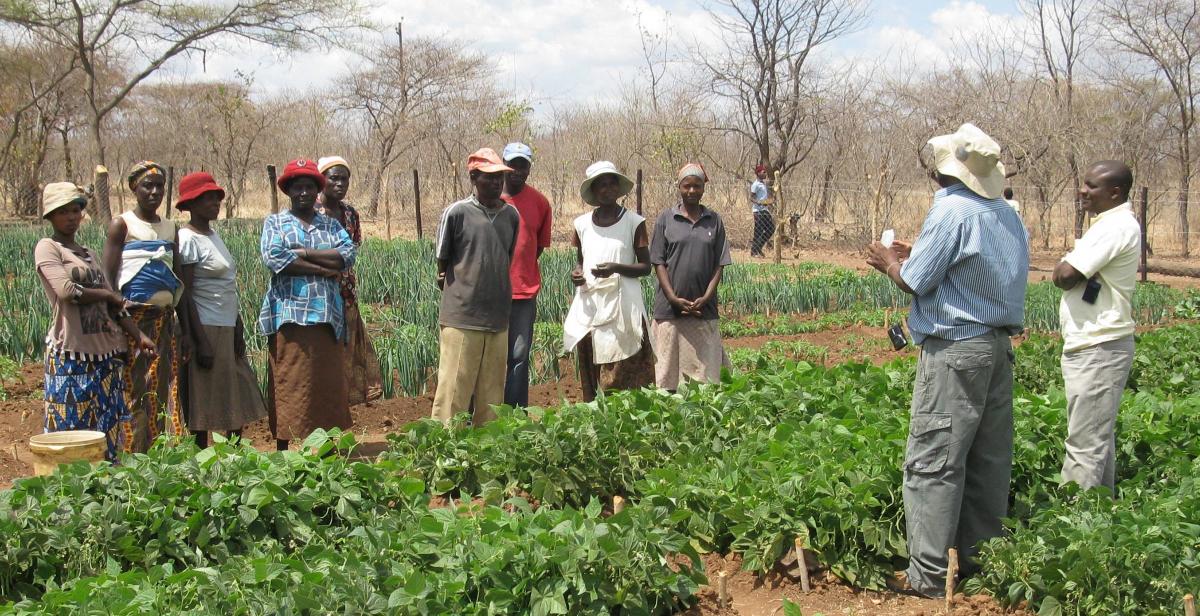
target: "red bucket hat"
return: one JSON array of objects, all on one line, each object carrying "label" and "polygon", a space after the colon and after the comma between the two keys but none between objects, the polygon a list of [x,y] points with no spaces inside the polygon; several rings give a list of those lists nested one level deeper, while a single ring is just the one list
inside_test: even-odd
[{"label": "red bucket hat", "polygon": [[308,177],[314,180],[317,184],[319,189],[323,190],[326,184],[326,180],[322,173],[318,170],[318,166],[315,162],[305,159],[296,159],[286,164],[283,174],[278,177],[276,183],[279,189],[286,192],[286,185],[295,179],[302,177]]},{"label": "red bucket hat", "polygon": [[226,194],[225,190],[217,184],[211,174],[202,171],[188,174],[181,178],[178,189],[179,196],[174,207],[180,210],[187,210],[190,202],[209,192],[220,192],[222,200]]}]

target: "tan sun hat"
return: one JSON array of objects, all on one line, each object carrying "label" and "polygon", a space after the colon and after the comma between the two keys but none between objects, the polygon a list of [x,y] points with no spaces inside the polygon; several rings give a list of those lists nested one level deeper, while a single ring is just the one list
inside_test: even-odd
[{"label": "tan sun hat", "polygon": [[621,192],[620,197],[627,195],[634,189],[634,182],[618,170],[614,163],[607,161],[598,161],[587,167],[585,172],[586,178],[581,185],[579,190],[582,200],[589,205],[596,205],[594,195],[591,189],[593,182],[599,177],[606,174],[612,174],[617,176]]},{"label": "tan sun hat", "polygon": [[83,189],[71,182],[54,182],[46,185],[43,190],[42,199],[42,217],[45,218],[58,209],[75,202],[79,202],[86,207],[87,197]]},{"label": "tan sun hat", "polygon": [[981,196],[991,199],[1000,198],[1005,184],[1005,168],[1000,160],[1001,148],[997,142],[977,127],[970,123],[965,123],[955,133],[933,137],[927,143],[932,147],[935,166],[939,173],[959,179],[972,191]]}]

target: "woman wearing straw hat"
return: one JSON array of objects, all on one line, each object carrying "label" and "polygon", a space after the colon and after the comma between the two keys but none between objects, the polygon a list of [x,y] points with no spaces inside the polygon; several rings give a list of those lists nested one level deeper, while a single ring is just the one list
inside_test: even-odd
[{"label": "woman wearing straw hat", "polygon": [[209,432],[218,430],[239,436],[244,426],[266,416],[266,410],[255,374],[246,357],[243,321],[240,316],[235,262],[219,233],[210,224],[218,217],[225,192],[208,172],[195,172],[180,179],[176,209],[190,213],[190,222],[179,230],[180,271],[191,312],[194,357],[187,367],[187,426],[195,433],[198,446],[207,447]]},{"label": "woman wearing straw hat", "polygon": [[650,251],[658,282],[654,303],[655,339],[659,358],[655,369],[657,386],[673,391],[683,377],[703,382],[719,381],[721,367],[728,363],[720,337],[717,288],[721,280],[723,268],[732,263],[723,220],[717,213],[701,204],[708,178],[702,166],[696,163],[688,163],[676,174],[680,200],[675,206],[663,211],[656,222]]},{"label": "woman wearing straw hat", "polygon": [[[360,313],[358,304],[356,278],[352,266],[343,270],[338,278],[344,303],[345,320],[347,331],[347,342],[345,352],[345,368],[350,405],[356,405],[378,397],[382,394],[380,367],[375,351]],[[359,215],[356,209],[345,199],[351,181],[351,170],[346,160],[339,156],[323,157],[318,160],[318,169],[325,177],[326,183],[318,202],[318,211],[339,222],[350,236],[357,250],[361,249],[363,239]]]},{"label": "woman wearing straw hat", "polygon": [[315,210],[317,197],[326,182],[313,161],[300,159],[289,162],[276,184],[291,200],[291,209],[268,217],[264,222],[260,243],[261,258],[272,274],[267,293],[263,300],[258,323],[261,332],[269,337],[268,418],[279,450],[286,450],[291,439],[302,439],[317,428],[348,428],[352,425],[344,371],[327,368],[342,365],[346,332],[343,302],[338,281],[340,272],[353,265],[356,253],[352,240],[340,223]]},{"label": "woman wearing straw hat", "polygon": [[136,207],[114,219],[108,229],[103,257],[105,273],[129,303],[129,311],[140,329],[156,342],[157,356],[141,355],[127,365],[125,378],[129,388],[130,421],[126,422],[124,447],[131,452],[145,452],[160,433],[179,437],[184,431],[179,386],[180,360],[187,361],[191,349],[189,311],[183,301],[183,289],[177,270],[179,261],[175,223],[157,213],[165,192],[165,175],[162,167],[153,161],[142,161],[134,164],[127,175],[127,185],[136,197]]},{"label": "woman wearing straw hat", "polygon": [[649,242],[644,217],[623,208],[617,201],[633,190],[633,182],[608,161],[599,161],[588,167],[580,191],[581,199],[596,209],[575,219],[572,243],[577,249],[577,266],[571,275],[577,291],[564,324],[564,351],[575,350],[584,398],[591,402],[600,391],[638,388],[652,383],[654,352],[649,338],[650,326],[638,279],[650,274]]},{"label": "woman wearing straw hat", "polygon": [[84,191],[71,182],[48,183],[43,192],[43,216],[53,227],[52,236],[39,240],[34,250],[36,269],[52,311],[45,361],[45,432],[69,430],[93,430],[106,434],[106,459],[116,461],[122,439],[121,421],[128,417],[122,373],[127,347],[126,337],[134,341],[133,349],[152,357],[155,352],[155,344],[138,329],[125,308],[125,300],[113,287],[104,273],[99,256],[92,250],[77,243],[75,235],[81,223],[86,197]]}]

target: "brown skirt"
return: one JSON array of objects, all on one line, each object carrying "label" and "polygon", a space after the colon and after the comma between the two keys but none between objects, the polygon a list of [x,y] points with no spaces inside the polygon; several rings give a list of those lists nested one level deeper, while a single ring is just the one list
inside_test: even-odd
[{"label": "brown skirt", "polygon": [[194,431],[227,431],[240,430],[245,426],[267,415],[266,407],[254,372],[246,358],[236,356],[235,348],[236,328],[218,326],[202,325],[206,337],[213,351],[214,359],[211,369],[201,368],[195,358],[187,366],[188,401],[187,420],[188,428]]},{"label": "brown skirt", "polygon": [[349,393],[348,401],[351,406],[380,398],[382,393],[380,368],[378,359],[359,311],[357,303],[345,302],[345,325],[348,339],[345,351],[346,380]]},{"label": "brown skirt", "polygon": [[339,428],[346,430],[353,426],[349,410],[344,370],[329,368],[343,364],[343,345],[337,341],[332,327],[325,325],[302,326],[295,324],[286,324],[268,338],[269,363],[268,368],[268,414],[271,433],[278,440],[302,440],[317,428]]},{"label": "brown skirt", "polygon": [[578,342],[575,349],[583,397],[585,401],[593,401],[599,391],[604,391],[636,389],[654,384],[655,354],[649,338],[648,328],[643,326],[643,340],[640,350],[632,356],[616,362],[601,364],[594,363],[594,353],[592,345],[592,337],[590,333]]}]

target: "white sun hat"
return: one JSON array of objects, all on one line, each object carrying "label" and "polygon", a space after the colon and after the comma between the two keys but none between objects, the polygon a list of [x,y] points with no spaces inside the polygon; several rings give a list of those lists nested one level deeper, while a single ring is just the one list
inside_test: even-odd
[{"label": "white sun hat", "polygon": [[999,198],[1002,194],[1005,183],[1005,168],[1000,160],[1001,148],[997,142],[973,124],[965,123],[955,133],[933,137],[927,142],[932,148],[935,167],[939,173],[959,179],[973,192],[986,198],[992,199]]},{"label": "white sun hat", "polygon": [[618,170],[614,163],[607,161],[598,161],[587,167],[585,172],[586,178],[581,185],[579,190],[582,200],[589,205],[596,205],[594,196],[591,189],[593,183],[600,175],[611,174],[617,176],[621,191],[620,198],[628,194],[634,189],[634,182]]}]

